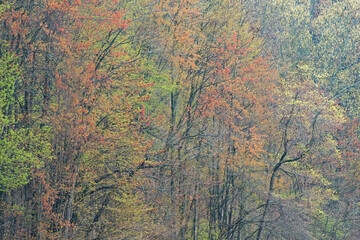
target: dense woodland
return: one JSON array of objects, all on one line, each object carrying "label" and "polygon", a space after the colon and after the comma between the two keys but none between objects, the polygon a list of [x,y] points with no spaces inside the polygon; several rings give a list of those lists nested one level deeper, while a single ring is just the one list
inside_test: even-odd
[{"label": "dense woodland", "polygon": [[279,239],[292,240],[323,239],[360,239],[360,1],[356,0],[16,0],[1,0],[0,5],[0,239],[115,239],[212,240]]}]

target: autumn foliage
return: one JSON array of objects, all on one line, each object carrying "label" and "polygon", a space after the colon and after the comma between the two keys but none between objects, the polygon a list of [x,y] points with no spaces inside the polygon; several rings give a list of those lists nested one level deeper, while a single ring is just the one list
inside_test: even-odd
[{"label": "autumn foliage", "polygon": [[[354,29],[342,46],[356,57],[332,56],[325,50],[340,41],[329,37],[334,29],[326,24],[337,17],[341,8],[357,19],[358,15],[350,9],[360,6],[352,1],[270,1],[264,4],[253,1],[198,1],[194,0],[164,1],[151,0],[131,1],[105,0],[15,0],[0,2],[0,239],[194,239],[357,239],[359,235],[359,136],[357,75],[359,62],[354,48],[358,33]],[[273,17],[274,13],[283,16],[279,9],[287,3],[294,10],[281,18]],[[301,34],[297,39],[290,39],[293,29],[298,27]],[[356,22],[348,22],[349,29],[358,26]],[[308,29],[301,28],[296,24],[306,22]],[[317,54],[313,57],[306,47]]]}]

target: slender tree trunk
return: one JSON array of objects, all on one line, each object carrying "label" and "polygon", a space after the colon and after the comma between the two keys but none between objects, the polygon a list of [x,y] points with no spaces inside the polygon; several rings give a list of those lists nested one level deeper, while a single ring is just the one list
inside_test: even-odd
[{"label": "slender tree trunk", "polygon": [[198,238],[198,234],[197,223],[198,219],[197,216],[197,185],[195,185],[194,196],[194,209],[193,226],[193,240],[197,240]]},{"label": "slender tree trunk", "polygon": [[[264,206],[264,210],[260,220],[260,225],[258,230],[257,237],[256,239],[259,240],[261,239],[261,235],[264,227],[265,225],[265,218],[267,214],[269,207],[271,199],[274,189],[274,183],[276,174],[280,167],[282,163],[280,162],[276,164],[272,172],[272,173],[269,186],[267,199],[265,204]],[[284,158],[284,155],[283,156]]]},{"label": "slender tree trunk", "polygon": [[[70,224],[72,216],[72,211],[74,195],[76,182],[77,181],[78,169],[77,163],[74,164],[76,164],[74,174],[72,183],[71,190],[67,207],[66,217],[65,234],[65,239],[71,239],[70,235],[69,237]],[[76,159],[76,163],[77,161],[79,157],[77,157]]]}]

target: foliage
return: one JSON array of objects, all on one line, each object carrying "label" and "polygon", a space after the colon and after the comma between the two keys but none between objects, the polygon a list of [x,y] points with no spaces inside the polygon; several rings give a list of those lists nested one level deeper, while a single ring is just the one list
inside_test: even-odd
[{"label": "foliage", "polygon": [[197,1],[115,0],[67,1],[16,0],[1,2],[0,12],[0,239],[245,239],[357,239],[359,219],[358,109],[359,33],[359,3],[355,0],[333,1],[289,1],[279,0],[261,1],[225,0]]}]

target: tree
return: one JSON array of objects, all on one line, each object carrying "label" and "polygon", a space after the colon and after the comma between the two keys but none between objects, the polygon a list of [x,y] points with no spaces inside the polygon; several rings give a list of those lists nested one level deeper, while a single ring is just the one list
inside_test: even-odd
[{"label": "tree", "polygon": [[[138,213],[133,219],[140,221],[139,216],[147,211],[134,192],[136,178],[129,172],[136,171],[142,160],[143,152],[147,144],[140,134],[136,119],[140,114],[139,104],[147,100],[149,96],[141,94],[147,86],[132,74],[136,72],[132,49],[123,36],[129,21],[124,19],[125,11],[111,1],[69,2],[52,1],[32,3],[17,1],[9,7],[2,17],[4,31],[2,37],[9,42],[9,49],[17,53],[21,68],[25,73],[19,81],[15,96],[24,100],[19,112],[21,124],[31,131],[38,129],[48,129],[48,137],[42,136],[51,143],[51,155],[40,168],[31,174],[34,181],[27,183],[25,191],[19,189],[19,193],[27,192],[37,197],[22,199],[25,210],[31,212],[27,217],[30,223],[18,221],[20,231],[24,231],[23,237],[52,238],[95,237],[107,237],[119,232],[107,230],[116,228],[124,222],[129,227],[121,230],[125,237],[144,233],[135,230],[135,220],[127,223],[127,215],[136,213],[134,209],[124,208],[122,212],[114,209],[114,205],[127,201],[140,208]],[[10,205],[15,200],[9,197],[6,204]],[[122,220],[116,223],[109,220],[115,218]],[[131,153],[137,158],[128,159]],[[91,206],[94,212],[86,211]],[[103,186],[106,181],[109,185]]]}]

